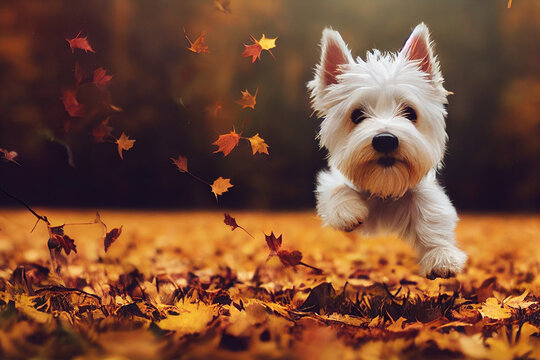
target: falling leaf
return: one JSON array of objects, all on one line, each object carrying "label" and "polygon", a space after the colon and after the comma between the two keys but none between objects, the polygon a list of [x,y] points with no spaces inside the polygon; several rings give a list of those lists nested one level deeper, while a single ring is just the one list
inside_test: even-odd
[{"label": "falling leaf", "polygon": [[113,244],[112,243],[116,241],[121,234],[122,232],[122,226],[119,228],[114,228],[106,234],[104,241],[104,246],[105,252],[107,252],[109,247]]},{"label": "falling leaf", "polygon": [[130,140],[128,135],[127,137],[123,131],[120,137],[120,138],[116,140],[117,146],[118,144],[118,152],[121,159],[123,160],[123,155],[122,151],[131,149],[134,145],[135,140],[131,139]]},{"label": "falling leaf", "polygon": [[184,172],[188,172],[187,157],[181,156],[179,155],[177,159],[171,158],[172,161],[179,171]]},{"label": "falling leaf", "polygon": [[268,151],[268,147],[269,147],[264,141],[264,139],[260,138],[258,132],[257,134],[247,139],[251,142],[250,143],[252,148],[253,155],[257,154],[255,153],[260,153],[269,154]]},{"label": "falling leaf", "polygon": [[231,13],[230,6],[230,0],[214,0],[213,3],[215,8],[220,11],[226,13]]},{"label": "falling leaf", "polygon": [[276,43],[277,38],[266,38],[264,34],[263,34],[260,40],[257,41],[254,37],[250,35],[250,37],[254,44],[246,45],[244,44],[245,48],[241,56],[246,57],[252,57],[252,64],[258,59],[260,59],[261,53],[264,50],[268,51],[273,57],[273,53],[269,50],[276,47],[275,41]]},{"label": "falling leaf", "polygon": [[277,37],[275,38],[266,38],[264,34],[263,33],[261,38],[258,42],[261,46],[263,50],[269,50],[276,47],[275,43],[277,39]]},{"label": "falling leaf", "polygon": [[246,233],[253,238],[253,237],[246,229],[241,226],[237,224],[236,219],[231,216],[230,214],[226,213],[224,213],[224,223],[229,226],[231,227],[231,231],[233,231],[237,228],[239,228],[243,230]]},{"label": "falling leaf", "polygon": [[219,178],[215,180],[211,186],[212,191],[216,197],[216,200],[218,195],[222,195],[223,193],[229,191],[227,190],[235,185],[230,184],[230,179],[225,179],[221,177],[219,177]]},{"label": "falling leaf", "polygon": [[499,320],[509,318],[512,316],[511,310],[502,307],[496,298],[491,297],[487,299],[484,305],[480,308],[478,310],[483,317],[487,317],[491,319]]},{"label": "falling leaf", "polygon": [[284,266],[289,266],[294,267],[300,264],[303,257],[302,253],[299,251],[295,250],[291,251],[285,250],[282,250],[278,251],[277,255],[281,262]]},{"label": "falling leaf", "polygon": [[513,297],[508,297],[507,299],[503,300],[503,304],[506,306],[517,309],[525,309],[537,303],[536,301],[525,301],[525,299],[529,293],[529,290],[525,290],[521,295]]},{"label": "falling leaf", "polygon": [[219,135],[218,139],[212,144],[218,146],[218,150],[214,151],[214,153],[223,152],[224,156],[227,156],[238,144],[240,139],[240,135],[233,130],[229,134]]},{"label": "falling leaf", "polygon": [[282,235],[280,235],[277,239],[273,232],[272,231],[270,235],[265,235],[265,239],[270,250],[270,255],[269,257],[276,255],[279,250],[281,249],[282,241]]},{"label": "falling leaf", "polygon": [[85,113],[83,105],[79,103],[76,97],[76,90],[69,90],[64,92],[62,98],[63,103],[66,111],[71,117],[80,117],[85,115]]},{"label": "falling leaf", "polygon": [[18,155],[19,154],[15,151],[9,151],[5,149],[0,148],[0,153],[4,154],[3,155],[4,160],[15,163],[15,164],[20,165],[15,159]]},{"label": "falling leaf", "polygon": [[81,67],[78,61],[77,63],[76,61],[75,66],[74,73],[74,77],[76,81],[76,86],[78,87],[83,81],[86,75],[86,74]]},{"label": "falling leaf", "polygon": [[78,33],[76,37],[70,40],[71,39],[66,39],[73,53],[75,49],[80,49],[85,51],[86,52],[91,51],[89,52],[95,53],[95,52],[90,45],[87,40],[87,37],[80,37],[80,32]]},{"label": "falling leaf", "polygon": [[73,252],[77,253],[76,246],[73,239],[64,233],[64,225],[59,226],[52,227],[50,226],[48,227],[49,231],[49,239],[48,246],[51,250],[55,248],[63,249],[68,256],[73,249]]},{"label": "falling leaf", "polygon": [[109,82],[112,78],[112,76],[106,74],[106,70],[102,67],[99,68],[95,70],[94,70],[92,83],[95,84],[98,88],[103,89]]},{"label": "falling leaf", "polygon": [[108,124],[110,117],[107,117],[105,120],[101,121],[99,125],[98,125],[92,129],[92,135],[94,139],[94,141],[100,143],[104,142],[106,137],[112,137],[112,132],[113,128],[110,126]]},{"label": "falling leaf", "polygon": [[254,108],[256,104],[256,98],[258,91],[258,89],[256,89],[255,95],[251,95],[247,89],[245,91],[241,91],[242,96],[243,97],[235,102],[242,106],[242,109],[249,108],[254,109]]},{"label": "falling leaf", "polygon": [[246,57],[252,57],[252,63],[253,63],[258,59],[260,59],[262,48],[260,44],[256,43],[255,44],[247,45],[244,44],[245,48],[241,55],[241,56]]},{"label": "falling leaf", "polygon": [[200,36],[193,42],[188,38],[187,33],[185,36],[188,41],[190,45],[187,49],[195,53],[209,53],[208,47],[205,43],[205,33],[206,32],[202,31]]}]

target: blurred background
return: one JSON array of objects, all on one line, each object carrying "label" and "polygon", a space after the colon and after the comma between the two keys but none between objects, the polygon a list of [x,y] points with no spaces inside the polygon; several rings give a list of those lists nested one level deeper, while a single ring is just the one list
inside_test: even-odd
[{"label": "blurred background", "polygon": [[[0,185],[33,205],[77,207],[160,208],[197,208],[304,209],[314,207],[314,179],[317,171],[325,166],[325,152],[319,149],[315,138],[320,120],[311,114],[306,86],[319,59],[318,45],[322,29],[327,25],[339,30],[356,57],[373,48],[395,51],[400,48],[413,27],[423,20],[430,27],[448,90],[455,93],[449,99],[447,126],[450,139],[442,180],[457,208],[468,211],[536,211],[540,209],[540,6],[539,0],[514,0],[511,9],[507,9],[507,0],[404,1],[314,0],[239,0],[221,1],[231,12],[220,11],[213,0],[164,0],[132,1],[128,0],[58,1],[26,0],[0,3],[0,148],[18,151],[20,166],[0,160]],[[76,96],[88,111],[86,116],[71,118],[61,102],[62,92],[75,87],[74,72],[76,62],[87,73],[103,66],[113,77],[105,95],[90,84],[80,86]],[[243,127],[245,137],[258,133],[270,146],[270,155],[252,155],[249,145],[243,141],[228,157],[213,153],[218,135]],[[108,116],[115,138],[124,132],[137,142],[120,160],[114,143],[95,143],[91,130]],[[234,186],[216,202],[208,187],[176,169],[169,158],[187,155],[191,172],[210,182],[219,177],[230,178]],[[273,59],[266,51],[256,63],[240,55],[252,36],[278,37]],[[210,54],[196,54],[188,51],[184,31],[193,42],[204,30]],[[71,52],[67,41],[81,32],[97,53]],[[243,89],[258,93],[255,109],[243,109],[235,102]],[[103,107],[105,100],[124,110],[115,112]],[[0,195],[0,206],[17,205]]]}]

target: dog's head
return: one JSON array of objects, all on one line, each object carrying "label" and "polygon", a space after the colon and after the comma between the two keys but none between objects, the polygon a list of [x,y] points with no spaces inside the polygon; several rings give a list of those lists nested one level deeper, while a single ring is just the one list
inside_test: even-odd
[{"label": "dog's head", "polygon": [[313,80],[309,82],[313,108],[323,119],[319,134],[320,145],[329,151],[329,164],[337,168],[358,188],[380,197],[400,197],[409,189],[413,187],[432,169],[437,168],[443,158],[447,136],[445,129],[445,106],[448,93],[443,86],[443,80],[430,38],[428,28],[422,23],[416,27],[399,53],[368,52],[365,60],[358,58],[354,60],[349,49],[337,31],[324,29],[321,42],[322,55]]}]

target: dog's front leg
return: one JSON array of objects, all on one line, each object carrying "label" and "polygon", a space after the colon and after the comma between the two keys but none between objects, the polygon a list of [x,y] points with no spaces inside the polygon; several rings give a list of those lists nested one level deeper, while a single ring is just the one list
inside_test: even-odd
[{"label": "dog's front leg", "polygon": [[438,277],[449,278],[460,272],[466,263],[467,255],[456,246],[454,229],[458,220],[456,211],[445,192],[437,183],[435,179],[431,180],[426,179],[413,190],[411,209],[411,223],[409,236],[420,257],[421,274],[431,279]]},{"label": "dog's front leg", "polygon": [[367,205],[358,192],[348,185],[346,180],[343,175],[336,170],[331,169],[322,171],[318,174],[317,181],[316,195],[317,201],[317,212],[322,220],[324,226],[330,226],[337,229],[347,231],[352,231],[362,224],[367,217],[369,212]]}]

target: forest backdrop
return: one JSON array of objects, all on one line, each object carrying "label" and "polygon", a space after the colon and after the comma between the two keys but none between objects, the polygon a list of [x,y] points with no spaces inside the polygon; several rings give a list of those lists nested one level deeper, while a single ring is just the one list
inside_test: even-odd
[{"label": "forest backdrop", "polygon": [[[314,207],[314,180],[316,172],[325,166],[325,151],[319,150],[315,137],[320,121],[311,114],[305,83],[311,79],[319,54],[318,45],[322,29],[327,25],[339,30],[356,57],[373,48],[396,51],[417,23],[424,21],[430,26],[448,89],[454,93],[449,99],[447,126],[450,138],[442,181],[459,210],[520,211],[539,210],[540,198],[540,3],[536,0],[516,0],[508,10],[506,0],[448,1],[415,0],[411,1],[231,0],[229,12],[217,10],[212,1],[131,1],[127,0],[57,1],[27,0],[0,4],[0,148],[18,151],[19,165],[0,161],[0,184],[34,205],[79,207],[214,208],[217,201],[204,185],[179,172],[169,159],[180,154],[188,157],[190,170],[205,179],[231,178],[234,187],[218,199],[221,207],[292,209]],[[113,145],[93,142],[92,129],[99,120],[90,116],[72,118],[65,112],[61,93],[73,85],[75,61],[90,68],[104,67],[113,77],[109,85],[111,103],[123,110],[112,113],[109,121],[117,138],[122,130],[137,141],[121,161]],[[269,146],[269,155],[252,155],[250,146],[241,146],[228,156],[213,153],[218,135],[243,128],[248,137],[259,132]],[[252,35],[258,39],[262,34],[278,38],[272,54],[264,53],[256,63],[240,55]],[[97,53],[72,52],[67,41],[82,32]],[[185,34],[193,41],[204,30],[209,54],[190,53]],[[243,109],[235,102],[245,89],[258,94],[255,109]],[[81,94],[78,100],[91,102],[93,94]],[[8,198],[0,197],[0,206],[14,205]],[[68,148],[72,153],[74,167],[68,163]]]}]

